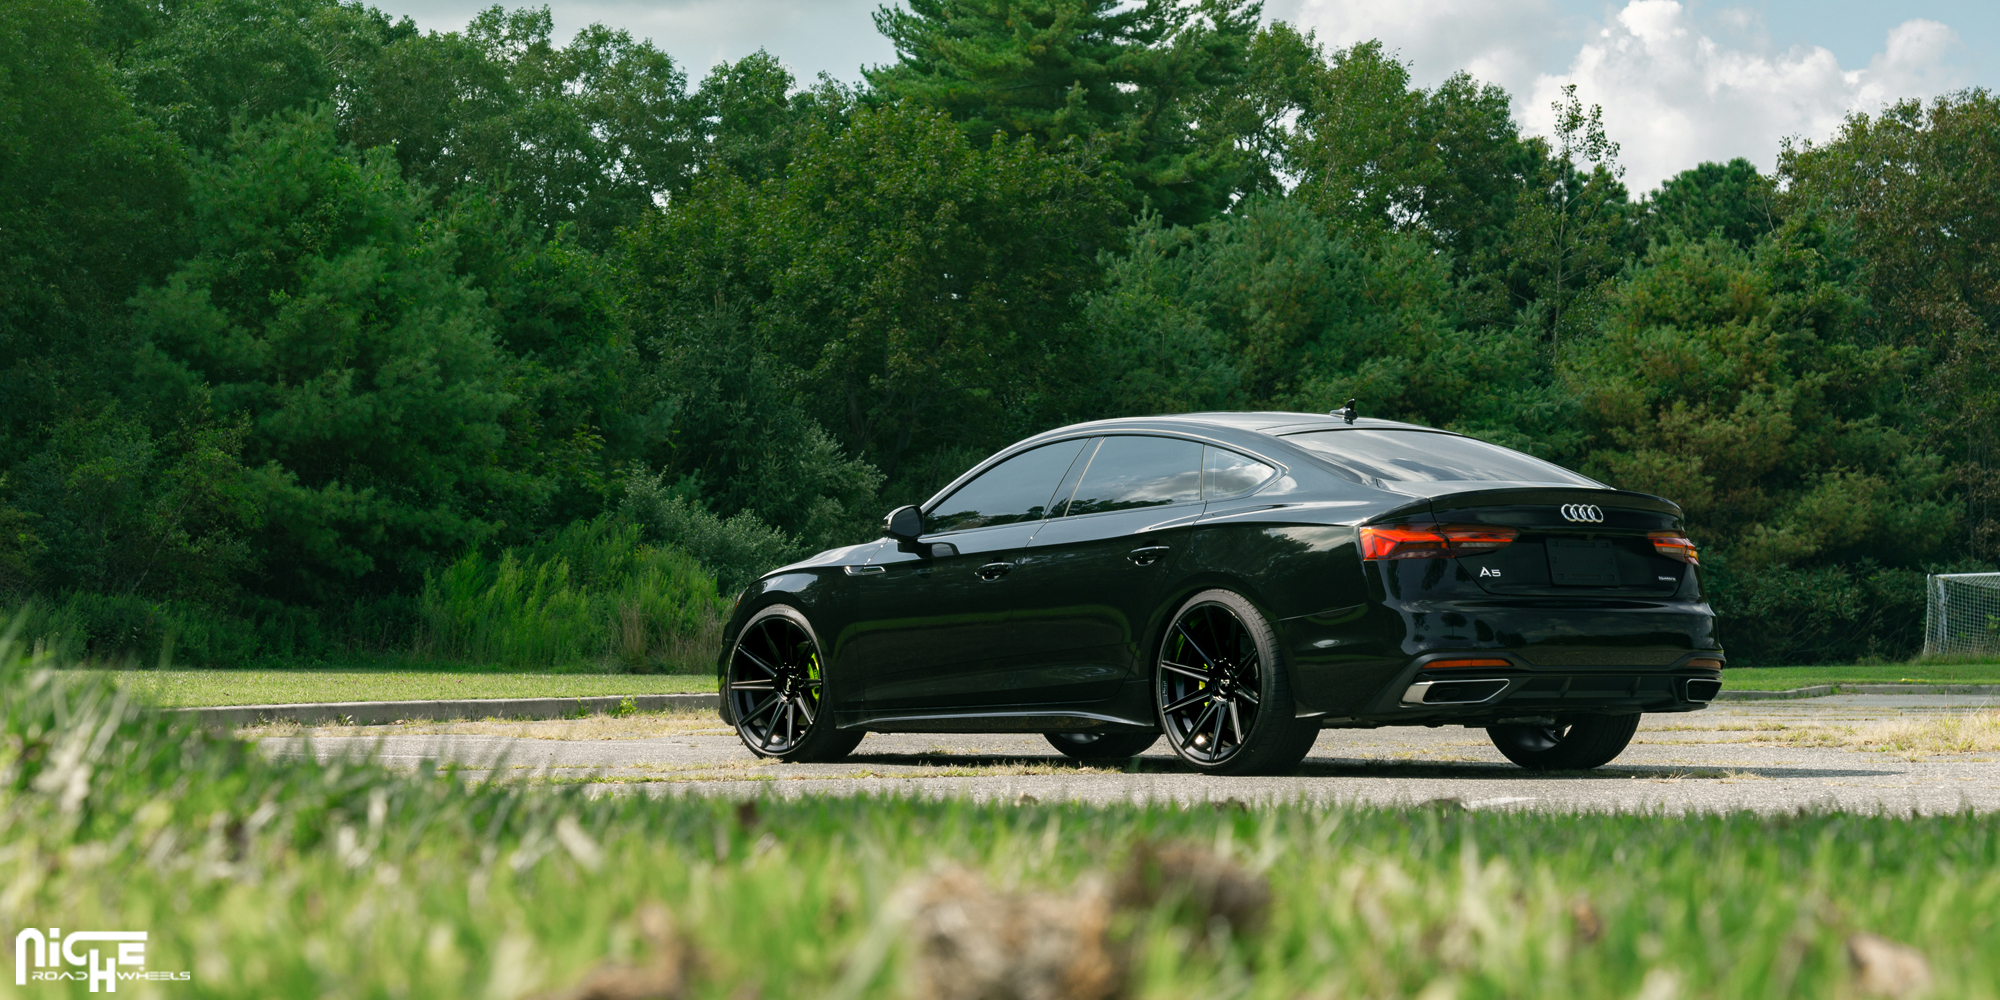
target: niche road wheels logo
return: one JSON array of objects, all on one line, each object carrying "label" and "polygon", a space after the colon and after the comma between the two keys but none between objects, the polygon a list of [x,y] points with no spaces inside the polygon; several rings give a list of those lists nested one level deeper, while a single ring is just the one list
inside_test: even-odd
[{"label": "niche road wheels logo", "polygon": [[14,952],[16,986],[37,982],[87,981],[91,992],[115,992],[120,981],[174,982],[191,980],[191,972],[148,971],[145,967],[145,951],[148,935],[145,931],[78,931],[65,936],[60,928],[26,928],[17,933]]},{"label": "niche road wheels logo", "polygon": [[1561,515],[1570,522],[1591,523],[1603,523],[1604,517],[1602,509],[1596,505],[1576,504],[1565,504],[1560,509]]}]

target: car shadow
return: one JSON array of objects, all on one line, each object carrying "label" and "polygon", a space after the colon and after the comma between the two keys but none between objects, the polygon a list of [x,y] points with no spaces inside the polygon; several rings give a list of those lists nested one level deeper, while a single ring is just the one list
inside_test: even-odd
[{"label": "car shadow", "polygon": [[[1311,757],[1281,776],[1308,778],[1378,778],[1485,780],[1491,781],[1554,778],[1600,780],[1699,780],[1704,779],[1773,780],[1891,776],[1900,772],[1876,769],[1769,766],[1685,766],[1613,763],[1594,770],[1530,771],[1504,762],[1392,760],[1361,758]],[[1151,755],[1136,758],[1081,761],[1059,755],[926,753],[875,753],[848,755],[844,763],[925,768],[959,768],[970,769],[1029,767],[1097,773],[1108,771],[1148,774],[1190,774],[1194,770],[1173,756]]]}]

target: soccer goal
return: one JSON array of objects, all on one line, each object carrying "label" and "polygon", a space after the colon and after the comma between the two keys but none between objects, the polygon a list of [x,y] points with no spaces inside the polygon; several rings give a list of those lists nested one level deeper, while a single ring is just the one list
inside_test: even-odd
[{"label": "soccer goal", "polygon": [[1927,601],[1924,655],[2000,655],[2000,573],[1931,574],[1927,579]]}]

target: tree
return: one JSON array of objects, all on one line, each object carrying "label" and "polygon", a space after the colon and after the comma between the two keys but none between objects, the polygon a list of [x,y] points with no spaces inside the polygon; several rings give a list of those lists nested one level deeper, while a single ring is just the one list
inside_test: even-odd
[{"label": "tree", "polygon": [[1956,505],[1943,491],[1950,478],[1943,462],[1910,433],[1904,383],[1919,357],[1914,351],[1869,342],[1861,325],[1868,311],[1852,246],[1817,220],[1795,215],[1780,233],[1748,252],[1719,236],[1659,244],[1632,272],[1608,284],[1596,335],[1571,342],[1560,369],[1589,438],[1571,460],[1584,471],[1617,487],[1670,497],[1687,510],[1690,534],[1701,546],[1712,601],[1724,618],[1724,642],[1749,662],[1783,662],[1816,656],[1901,655],[1907,644],[1916,572],[1956,529]]},{"label": "tree", "polygon": [[431,217],[423,191],[402,179],[386,149],[361,155],[338,146],[330,113],[285,116],[241,130],[222,157],[207,160],[195,177],[200,250],[162,284],[144,290],[136,300],[141,395],[152,412],[188,411],[206,402],[220,420],[245,422],[244,462],[265,471],[271,489],[261,546],[272,586],[284,594],[320,601],[360,586],[385,589],[408,585],[437,559],[492,537],[497,522],[533,506],[544,486],[498,465],[503,413],[515,402],[484,298],[455,272],[451,226]]},{"label": "tree", "polygon": [[815,131],[803,144],[783,179],[752,188],[733,178],[715,177],[636,232],[627,249],[645,285],[637,297],[650,331],[695,327],[719,308],[739,309],[748,337],[778,359],[811,415],[848,447],[893,476],[904,455],[964,440],[999,442],[1046,419],[1071,372],[1074,297],[1090,288],[1097,275],[1096,254],[1117,243],[1116,202],[1071,156],[1051,155],[1030,142],[1002,138],[977,149],[947,116],[925,108],[899,105],[859,111],[844,131]]},{"label": "tree", "polygon": [[1923,360],[1912,376],[1925,439],[1956,460],[1965,506],[1964,549],[1978,558],[2000,559],[2000,278],[1992,264],[2000,252],[2000,100],[1982,89],[1939,98],[1927,106],[1914,100],[1897,103],[1875,118],[1854,114],[1828,144],[1789,146],[1780,157],[1779,174],[1789,185],[1782,202],[1793,212],[1818,209],[1854,231],[1859,253],[1867,259],[1869,297],[1877,305],[1865,328],[1878,341],[1914,349]]},{"label": "tree", "polygon": [[1299,180],[1293,196],[1339,224],[1417,234],[1451,257],[1453,274],[1474,293],[1465,301],[1470,320],[1482,326],[1504,324],[1517,306],[1489,277],[1504,270],[1509,228],[1533,179],[1543,172],[1543,151],[1519,135],[1505,91],[1459,72],[1431,91],[1410,87],[1407,68],[1386,54],[1378,41],[1334,52],[1308,79],[1300,114],[1285,141],[1285,163]]},{"label": "tree", "polygon": [[10,466],[37,451],[49,424],[93,413],[103,393],[124,383],[131,351],[125,302],[142,283],[159,278],[185,246],[180,229],[187,189],[183,157],[172,141],[135,112],[107,63],[86,46],[97,24],[90,6],[78,0],[0,0],[0,396],[9,402],[0,418],[0,465]]},{"label": "tree", "polygon": [[1583,334],[1593,321],[1588,306],[1599,282],[1611,276],[1633,245],[1633,234],[1627,220],[1627,192],[1619,181],[1623,169],[1615,164],[1619,146],[1607,138],[1600,107],[1592,105],[1586,113],[1573,84],[1564,86],[1562,99],[1554,103],[1556,144],[1524,191],[1510,223],[1506,254],[1512,265],[1507,282],[1524,305],[1532,303],[1540,310],[1537,322],[1553,353],[1558,352],[1566,339]]},{"label": "tree", "polygon": [[1704,163],[1667,179],[1642,206],[1645,228],[1652,239],[1664,241],[1677,233],[1697,240],[1716,233],[1746,249],[1776,228],[1782,219],[1775,182],[1762,174],[1749,161],[1739,157],[1726,164]]},{"label": "tree", "polygon": [[1175,223],[1198,222],[1223,209],[1261,174],[1253,158],[1226,128],[1212,128],[1196,114],[1211,94],[1241,85],[1261,6],[1252,0],[1147,0],[1130,6],[1115,0],[911,0],[907,8],[886,6],[875,15],[878,27],[897,47],[898,62],[864,71],[883,102],[913,101],[943,110],[977,143],[1029,136],[1051,148],[1072,144],[1104,162],[1141,199]]}]

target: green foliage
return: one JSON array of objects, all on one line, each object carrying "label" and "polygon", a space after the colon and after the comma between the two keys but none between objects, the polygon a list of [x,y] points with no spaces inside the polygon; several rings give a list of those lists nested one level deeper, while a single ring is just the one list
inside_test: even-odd
[{"label": "green foliage", "polygon": [[[1684,503],[1705,552],[1735,662],[1906,654],[1911,574],[1930,564],[2000,559],[2000,286],[1990,265],[2000,236],[2000,102],[1977,90],[1852,118],[1829,143],[1788,146],[1773,177],[1742,161],[1694,166],[1635,204],[1620,181],[1614,122],[1565,91],[1548,139],[1522,135],[1506,92],[1461,73],[1427,90],[1377,41],[1331,51],[1245,0],[918,0],[877,14],[898,58],[853,87],[826,77],[803,87],[767,52],[716,65],[698,84],[653,44],[595,25],[559,42],[549,9],[486,9],[459,32],[435,32],[343,0],[0,0],[0,399],[0,593],[73,656],[151,660],[170,644],[201,663],[336,657],[408,648],[423,580],[444,609],[428,641],[538,661],[612,663],[604,607],[627,585],[579,581],[594,557],[543,552],[568,531],[637,531],[652,549],[685,551],[727,592],[806,552],[868,540],[886,507],[921,500],[998,446],[1073,419],[1207,408],[1328,408],[1354,396],[1365,412],[1459,429]],[[659,666],[675,626],[648,633],[625,662]],[[693,597],[640,614],[662,622],[701,603]]]},{"label": "green foliage", "polygon": [[702,507],[690,482],[682,479],[680,490],[665,483],[663,474],[634,473],[627,478],[617,513],[622,520],[636,527],[650,544],[673,547],[690,554],[716,577],[716,587],[723,596],[734,595],[764,572],[797,559],[810,551],[779,529],[767,525],[752,511],[745,510],[725,519]]},{"label": "green foliage", "polygon": [[713,579],[688,555],[674,548],[642,545],[639,526],[600,519],[571,524],[538,545],[507,549],[495,560],[473,552],[427,578],[420,600],[421,625],[415,648],[421,657],[535,668],[609,667],[622,672],[699,672],[712,666],[722,610]]},{"label": "green foliage", "polygon": [[0,4],[0,395],[8,404],[0,415],[0,464],[10,466],[37,450],[43,424],[92,411],[99,395],[120,385],[131,364],[126,301],[140,285],[161,275],[188,243],[180,226],[185,208],[185,168],[178,150],[154,123],[135,113],[103,56],[87,47],[98,19],[84,0],[7,0]]},{"label": "green foliage", "polygon": [[35,551],[34,581],[43,587],[127,594],[139,593],[212,599],[233,597],[237,587],[258,565],[251,539],[262,527],[269,483],[241,465],[245,426],[185,425],[160,442],[140,422],[111,408],[89,420],[67,420],[55,427],[44,450],[15,469],[12,498],[34,540],[21,539],[19,551]]},{"label": "green foliage", "polygon": [[1786,148],[1778,171],[1788,184],[1784,204],[1819,211],[1853,229],[1856,255],[1866,260],[1866,289],[1875,308],[1864,326],[1871,340],[1910,348],[1917,363],[1908,402],[1919,411],[1912,429],[1953,463],[1963,521],[1962,543],[1971,556],[2000,560],[2000,278],[1991,263],[2000,252],[2000,98],[1982,89],[1937,98],[1929,107],[1917,101],[1899,102],[1876,118],[1855,114],[1829,143]]},{"label": "green foliage", "polygon": [[1210,127],[1201,114],[1213,92],[1238,87],[1246,76],[1249,46],[1260,10],[1252,0],[1152,0],[1130,5],[1110,0],[911,0],[907,7],[882,7],[875,22],[898,50],[898,62],[865,72],[883,101],[909,101],[941,109],[961,124],[964,134],[981,144],[1003,137],[1032,137],[1045,147],[1075,147],[1110,165],[1135,196],[1176,223],[1196,223],[1219,212],[1259,174],[1226,131]]},{"label": "green foliage", "polygon": [[777,376],[843,444],[891,475],[904,452],[967,437],[993,440],[1033,426],[1048,410],[1043,400],[1074,374],[1064,362],[1074,335],[1070,303],[1096,280],[1095,253],[1116,241],[1111,197],[1075,160],[1004,138],[978,149],[945,117],[920,107],[898,105],[857,112],[846,130],[812,132],[782,180],[751,187],[727,177],[702,186],[633,233],[626,247],[643,288],[641,331],[657,330],[667,352],[718,319],[717,307],[740,310],[745,340],[778,361]]},{"label": "green foliage", "polygon": [[414,599],[400,594],[343,605],[300,607],[249,596],[226,602],[169,599],[122,593],[74,591],[48,596],[35,595],[3,609],[21,645],[59,662],[145,668],[168,666],[235,669],[263,666],[292,667],[311,662],[367,660],[408,648],[415,629]]},{"label": "green foliage", "polygon": [[504,437],[501,416],[517,399],[504,388],[506,368],[483,297],[454,272],[454,239],[430,217],[421,191],[402,178],[385,152],[360,156],[337,146],[328,114],[276,118],[233,137],[229,157],[207,162],[196,178],[201,252],[137,300],[135,322],[146,344],[140,363],[151,405],[169,411],[206,399],[220,418],[245,422],[244,462],[270,468],[267,540],[280,589],[310,598],[381,573],[389,586],[420,574],[440,550],[459,549],[491,537],[487,505],[535,485],[522,482],[494,462]]},{"label": "green foliage", "polygon": [[1751,162],[1738,157],[1725,164],[1706,162],[1665,180],[1659,190],[1645,200],[1645,227],[1655,240],[1665,241],[1675,234],[1697,240],[1714,234],[1747,249],[1777,228],[1783,217],[1774,178],[1760,174]]}]

